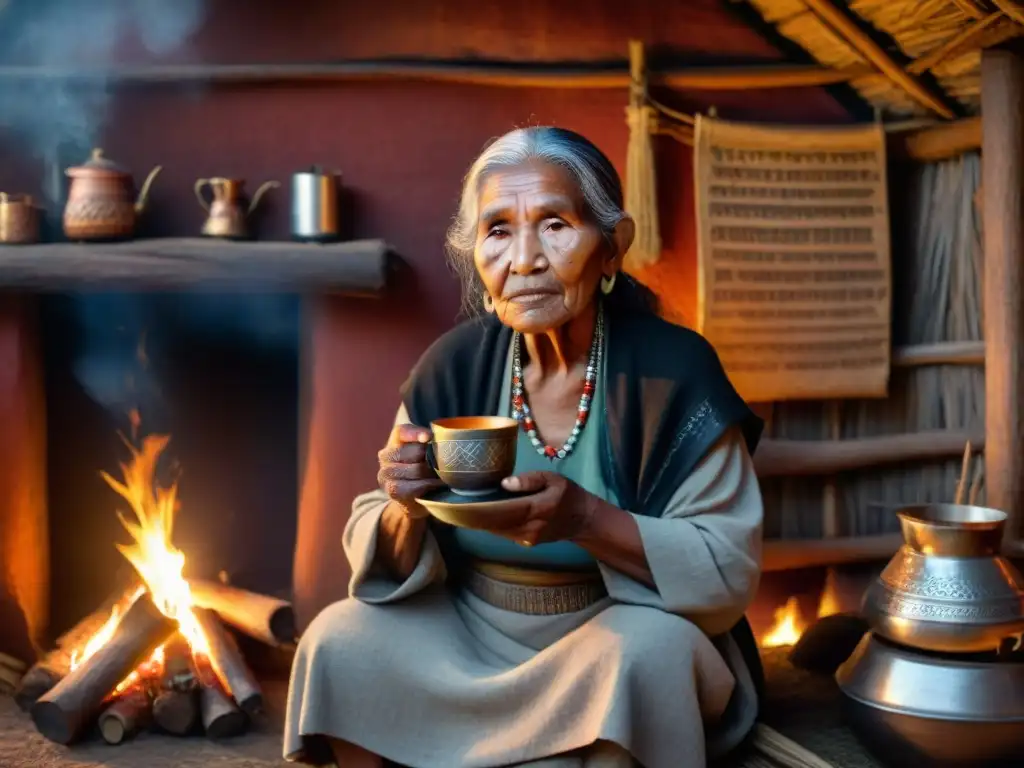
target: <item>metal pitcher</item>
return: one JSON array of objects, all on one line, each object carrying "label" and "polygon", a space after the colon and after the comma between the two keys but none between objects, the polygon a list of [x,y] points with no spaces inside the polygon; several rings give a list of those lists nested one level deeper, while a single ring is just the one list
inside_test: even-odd
[{"label": "metal pitcher", "polygon": [[998,650],[1004,640],[1024,633],[1024,578],[1000,552],[1007,515],[999,510],[968,505],[928,504],[903,508],[897,512],[905,542],[864,596],[863,611],[877,635],[905,646],[931,651],[956,653]]}]

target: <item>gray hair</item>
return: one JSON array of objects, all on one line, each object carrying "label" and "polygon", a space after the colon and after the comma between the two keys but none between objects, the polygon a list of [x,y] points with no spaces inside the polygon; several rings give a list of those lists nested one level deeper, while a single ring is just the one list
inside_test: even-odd
[{"label": "gray hair", "polygon": [[479,192],[486,177],[497,170],[521,165],[534,159],[559,166],[568,171],[579,186],[587,212],[609,239],[615,228],[625,217],[622,186],[619,176],[607,157],[588,139],[570,130],[546,126],[534,126],[510,131],[489,144],[471,166],[464,180],[458,211],[447,235],[447,252],[449,264],[461,280],[463,310],[470,315],[478,314],[481,307],[483,286],[475,267],[474,256],[478,224]]}]

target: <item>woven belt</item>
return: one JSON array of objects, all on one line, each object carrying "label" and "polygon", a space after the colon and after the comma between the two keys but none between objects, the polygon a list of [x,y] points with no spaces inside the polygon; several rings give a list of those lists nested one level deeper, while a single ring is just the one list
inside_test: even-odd
[{"label": "woven belt", "polygon": [[471,567],[466,573],[465,586],[473,594],[488,604],[501,609],[528,615],[554,615],[576,612],[586,609],[607,596],[607,592],[600,577],[575,584],[537,585],[533,584],[527,585],[510,583],[492,578]]}]

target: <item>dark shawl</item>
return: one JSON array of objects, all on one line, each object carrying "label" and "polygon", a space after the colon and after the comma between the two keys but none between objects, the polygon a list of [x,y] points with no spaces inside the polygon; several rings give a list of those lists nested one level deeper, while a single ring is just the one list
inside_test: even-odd
[{"label": "dark shawl", "polygon": [[[713,347],[698,333],[666,322],[650,312],[618,308],[611,304],[606,309],[606,380],[597,384],[605,387],[605,427],[602,448],[614,492],[624,508],[639,515],[660,516],[673,494],[714,444],[734,425],[740,428],[752,454],[762,432],[763,422],[752,412],[731,385]],[[413,423],[425,426],[437,418],[500,413],[499,400],[512,332],[491,315],[461,324],[440,338],[425,352],[402,388],[402,400]],[[759,663],[748,624],[741,622],[737,639],[756,679]]]}]

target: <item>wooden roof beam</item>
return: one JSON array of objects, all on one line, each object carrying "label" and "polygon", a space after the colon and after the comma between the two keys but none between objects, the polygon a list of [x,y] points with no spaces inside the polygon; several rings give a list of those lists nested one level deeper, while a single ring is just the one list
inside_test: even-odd
[{"label": "wooden roof beam", "polygon": [[903,159],[921,162],[936,162],[952,158],[968,152],[981,150],[982,117],[973,117],[901,133],[890,134],[888,145],[892,159]]},{"label": "wooden roof beam", "polygon": [[945,119],[953,119],[956,115],[948,104],[948,97],[943,93],[937,93],[905,70],[877,43],[862,30],[849,11],[836,5],[832,0],[803,0],[804,4],[823,22],[838,34],[869,62],[916,101]]}]

